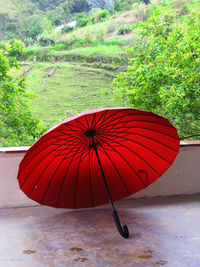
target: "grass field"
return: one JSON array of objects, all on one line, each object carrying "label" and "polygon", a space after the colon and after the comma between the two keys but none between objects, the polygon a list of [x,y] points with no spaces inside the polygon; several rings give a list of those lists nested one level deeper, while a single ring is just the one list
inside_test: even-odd
[{"label": "grass field", "polygon": [[[115,106],[118,104],[109,97],[102,93],[104,89],[112,87],[113,73],[103,70],[80,66],[61,63],[57,64],[58,67],[53,76],[45,78],[55,64],[45,63],[37,63],[26,76],[27,90],[36,93],[38,96],[31,100],[31,104],[34,114],[50,126],[61,121],[68,116],[74,115],[82,111],[99,107]],[[20,71],[12,70],[12,73],[14,77],[18,76]],[[46,90],[43,92],[43,80],[46,79]],[[28,65],[22,66],[21,72],[28,67]]]},{"label": "grass field", "polygon": [[10,15],[16,14],[18,11],[17,7],[14,4],[11,0],[0,0],[0,12],[3,13],[8,13]]},{"label": "grass field", "polygon": [[[99,55],[114,54],[114,55],[118,54],[123,53],[124,50],[120,47],[116,45],[108,45],[110,46],[102,45],[97,45],[99,46],[89,47],[91,46],[85,47],[80,47],[69,50],[67,52],[63,51],[63,53],[74,53],[79,54],[79,53],[91,55]],[[57,53],[61,53],[59,50]]]}]

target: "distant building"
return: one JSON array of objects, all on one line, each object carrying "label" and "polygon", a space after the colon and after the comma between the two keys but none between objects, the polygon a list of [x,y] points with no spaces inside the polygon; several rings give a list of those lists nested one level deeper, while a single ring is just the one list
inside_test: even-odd
[{"label": "distant building", "polygon": [[72,29],[76,28],[77,24],[77,21],[71,21],[70,23],[61,25],[55,28],[55,31],[61,31],[64,27],[68,26],[67,27],[73,28]]},{"label": "distant building", "polygon": [[90,11],[91,9],[95,8],[110,9],[111,9],[111,8],[114,4],[114,0],[88,0],[88,6]]}]

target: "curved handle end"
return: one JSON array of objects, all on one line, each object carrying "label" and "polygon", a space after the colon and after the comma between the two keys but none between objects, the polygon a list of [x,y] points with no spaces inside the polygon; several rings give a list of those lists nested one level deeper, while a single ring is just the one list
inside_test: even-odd
[{"label": "curved handle end", "polygon": [[129,236],[129,231],[127,225],[123,225],[123,237],[127,239]]},{"label": "curved handle end", "polygon": [[124,225],[122,229],[122,227],[117,213],[114,209],[113,211],[113,215],[116,227],[117,227],[118,231],[122,237],[127,239],[129,236],[129,231],[127,225]]}]

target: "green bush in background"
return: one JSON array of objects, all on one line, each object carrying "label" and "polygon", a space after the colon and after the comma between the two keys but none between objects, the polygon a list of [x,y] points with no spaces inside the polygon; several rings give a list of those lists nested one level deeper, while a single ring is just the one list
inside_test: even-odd
[{"label": "green bush in background", "polygon": [[18,68],[19,66],[16,58],[23,53],[24,47],[21,41],[14,41],[13,41],[4,45],[0,45],[0,146],[9,146],[30,145],[43,133],[45,129],[42,125],[40,120],[33,116],[29,103],[30,99],[33,95],[27,93],[25,89],[25,82],[24,78],[19,78],[16,82],[9,74],[9,72],[12,67]]},{"label": "green bush in background", "polygon": [[114,81],[114,96],[126,104],[136,108],[150,110],[166,117],[172,121],[179,130],[179,133],[196,134],[200,133],[200,45],[200,11],[196,10],[194,14],[185,17],[181,23],[171,22],[176,19],[169,16],[167,21],[166,16],[162,19],[157,17],[154,17],[140,29],[137,43],[128,50],[130,56],[129,61],[129,65],[125,72],[120,73]]}]

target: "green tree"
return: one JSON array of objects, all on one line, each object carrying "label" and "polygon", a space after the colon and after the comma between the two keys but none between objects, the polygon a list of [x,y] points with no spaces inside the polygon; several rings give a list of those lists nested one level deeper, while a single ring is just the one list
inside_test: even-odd
[{"label": "green tree", "polygon": [[148,109],[166,117],[172,121],[179,130],[179,133],[200,134],[200,45],[200,13],[199,11],[194,15],[187,16],[182,23],[173,23],[165,18],[164,20],[153,18],[149,22],[144,24],[143,28],[139,32],[138,42],[134,46],[127,51],[130,53],[130,63],[125,72],[119,74],[115,81],[114,95],[125,103],[135,108]]},{"label": "green tree", "polygon": [[41,21],[41,25],[43,32],[43,33],[47,35],[51,33],[53,28],[52,25],[51,21],[45,17],[43,17]]},{"label": "green tree", "polygon": [[88,4],[87,0],[74,0],[72,5],[71,8],[71,13],[86,12],[88,11]]},{"label": "green tree", "polygon": [[43,18],[41,14],[36,14],[34,15],[24,19],[23,21],[23,25],[25,32],[26,37],[30,37],[34,39],[35,39],[37,35],[41,34],[43,31],[42,25],[42,20]]},{"label": "green tree", "polygon": [[10,69],[14,67],[19,68],[19,65],[17,61],[16,57],[23,53],[24,47],[23,42],[14,40],[10,43],[0,45],[0,142],[1,146],[10,146],[27,145],[31,145],[45,130],[41,123],[39,119],[35,118],[32,113],[29,103],[30,98],[32,95],[27,93],[25,89],[25,82],[24,78],[20,78],[16,82],[9,74]]},{"label": "green tree", "polygon": [[76,16],[77,26],[79,27],[83,27],[90,24],[90,18],[85,13],[81,13]]},{"label": "green tree", "polygon": [[70,0],[66,0],[66,2],[62,5],[64,6],[62,6],[65,13],[65,23],[69,23],[71,15],[71,9],[73,5],[73,4]]}]

